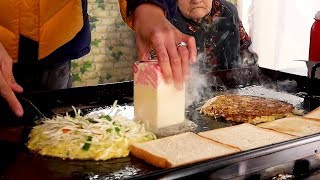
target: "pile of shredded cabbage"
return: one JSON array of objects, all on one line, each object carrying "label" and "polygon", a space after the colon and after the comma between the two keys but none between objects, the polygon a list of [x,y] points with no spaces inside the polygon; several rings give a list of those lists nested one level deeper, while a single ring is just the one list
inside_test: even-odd
[{"label": "pile of shredded cabbage", "polygon": [[[143,142],[156,139],[156,136],[150,132],[147,132],[142,124],[117,114],[111,116],[110,113],[107,115],[101,115],[97,117],[80,116],[80,111],[76,111],[76,117],[71,117],[67,114],[66,116],[57,116],[51,119],[44,120],[41,125],[35,126],[32,130],[29,136],[29,141],[27,145],[29,149],[43,155],[58,157],[65,159],[82,159],[105,160],[113,158],[124,157],[128,156],[129,152],[129,145],[133,142]],[[112,109],[116,109],[115,103]]]}]

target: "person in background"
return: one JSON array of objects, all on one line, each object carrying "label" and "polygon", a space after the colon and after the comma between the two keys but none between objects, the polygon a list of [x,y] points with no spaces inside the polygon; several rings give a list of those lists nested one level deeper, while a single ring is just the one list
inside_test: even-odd
[{"label": "person in background", "polygon": [[71,87],[72,83],[72,78],[70,74],[71,60],[82,57],[90,51],[90,40],[91,42],[89,22],[87,11],[87,0],[57,0],[27,1],[18,0],[14,1],[6,0],[0,0],[0,7],[0,79],[0,94],[8,103],[10,107],[17,116],[22,116],[24,112],[20,103],[16,98],[15,93],[20,93],[24,91],[34,91],[60,89]]},{"label": "person in background", "polygon": [[253,66],[257,63],[257,55],[250,50],[251,40],[243,27],[242,23],[239,18],[236,7],[231,3],[225,0],[177,0],[178,9],[176,15],[171,19],[172,24],[182,32],[191,36],[195,37],[198,53],[204,55],[199,60],[200,70],[204,72],[210,72],[212,71]]},{"label": "person in background", "polygon": [[166,82],[169,83],[173,82],[179,90],[182,86],[183,82],[189,78],[189,64],[196,62],[197,51],[194,37],[185,34],[181,32],[171,24],[169,20],[173,18],[176,12],[177,6],[175,0],[120,0],[120,8],[123,19],[136,33],[136,41],[138,60],[146,61],[149,60],[150,52],[154,51],[160,66],[163,75]]},{"label": "person in background", "polygon": [[[1,0],[0,7],[0,95],[6,100],[10,107],[17,116],[23,116],[24,110],[15,95],[24,91],[45,90],[51,90],[71,87],[72,83],[72,78],[70,74],[71,68],[71,60],[80,58],[90,51],[90,43],[91,39],[89,23],[87,11],[87,0],[53,0],[31,1],[27,2],[20,0],[15,1]],[[150,48],[153,48],[158,57],[159,61],[167,82],[174,80],[176,84],[182,84],[183,78],[187,78],[188,68],[186,61],[190,60],[195,61],[196,53],[195,43],[193,38],[183,34],[174,28],[166,18],[172,15],[172,11],[166,11],[171,5],[167,1],[159,0],[129,0],[128,5],[126,0],[119,0],[121,12],[125,11],[130,13],[123,15],[127,22],[137,32],[139,55],[143,60]],[[181,41],[185,41],[189,45],[188,50],[185,46],[177,49],[176,44]]]}]

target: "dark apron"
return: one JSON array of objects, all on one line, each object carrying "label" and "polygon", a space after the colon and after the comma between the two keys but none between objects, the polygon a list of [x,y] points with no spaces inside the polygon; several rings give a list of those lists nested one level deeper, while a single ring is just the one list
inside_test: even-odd
[{"label": "dark apron", "polygon": [[71,61],[64,61],[64,62],[53,64],[48,65],[39,63],[40,64],[14,64],[13,69],[14,76],[18,84],[22,86],[26,92],[35,91],[43,91],[61,89],[69,88],[72,86],[71,65]]}]

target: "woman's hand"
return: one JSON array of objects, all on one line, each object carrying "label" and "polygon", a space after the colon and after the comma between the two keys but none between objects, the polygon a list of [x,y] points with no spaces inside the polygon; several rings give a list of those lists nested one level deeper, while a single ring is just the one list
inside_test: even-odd
[{"label": "woman's hand", "polygon": [[[149,4],[143,4],[135,9],[133,16],[133,28],[136,33],[136,42],[139,60],[146,61],[149,59],[149,54],[151,50],[154,50],[158,60],[164,78],[167,83],[174,81],[176,87],[180,90],[183,86],[183,82],[189,78],[189,63],[193,63],[196,62],[196,45],[194,37],[186,35],[182,33],[173,26],[166,18],[163,10],[159,7],[155,5]],[[181,42],[185,42],[188,46],[182,46],[176,47]]]}]

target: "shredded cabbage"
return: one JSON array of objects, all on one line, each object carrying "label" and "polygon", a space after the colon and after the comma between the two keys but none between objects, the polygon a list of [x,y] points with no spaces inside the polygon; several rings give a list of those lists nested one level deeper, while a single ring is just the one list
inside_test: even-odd
[{"label": "shredded cabbage", "polygon": [[88,117],[79,115],[81,112],[73,107],[76,115],[72,117],[67,114],[64,116],[57,116],[51,119],[44,120],[41,125],[35,126],[32,130],[29,136],[29,141],[27,145],[30,150],[35,151],[43,155],[59,157],[65,159],[84,159],[105,160],[113,158],[129,156],[129,145],[133,142],[143,142],[156,139],[156,136],[150,132],[147,132],[142,124],[124,117],[116,114],[111,116],[110,113],[118,109],[115,101],[108,115],[101,115],[98,117]]}]

